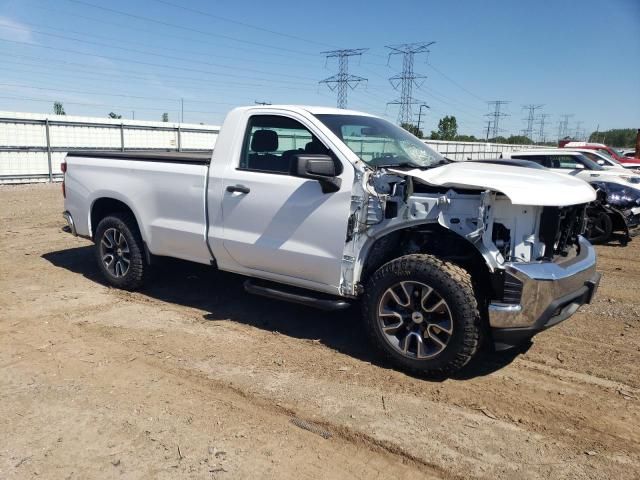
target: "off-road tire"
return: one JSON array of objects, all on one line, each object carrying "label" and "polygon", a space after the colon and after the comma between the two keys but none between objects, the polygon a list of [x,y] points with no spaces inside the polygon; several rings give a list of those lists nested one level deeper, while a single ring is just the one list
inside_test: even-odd
[{"label": "off-road tire", "polygon": [[[134,290],[140,288],[143,284],[148,272],[148,266],[145,261],[144,245],[135,217],[129,213],[123,212],[118,212],[110,215],[102,219],[97,226],[95,234],[95,254],[98,266],[108,283],[118,288],[125,290]],[[102,259],[101,242],[106,231],[114,229],[122,234],[126,241],[129,251],[129,258],[130,262],[128,269],[124,275],[117,277],[107,269]]]},{"label": "off-road tire", "polygon": [[[414,254],[401,257],[384,264],[373,274],[367,282],[362,304],[364,325],[372,346],[380,356],[403,370],[433,377],[449,376],[467,364],[479,350],[482,327],[480,313],[470,274],[460,267],[427,254]],[[386,339],[378,320],[378,306],[385,291],[394,285],[404,281],[420,282],[434,289],[447,304],[450,310],[453,327],[453,332],[444,350],[435,357],[426,359],[411,358],[395,350]]]}]

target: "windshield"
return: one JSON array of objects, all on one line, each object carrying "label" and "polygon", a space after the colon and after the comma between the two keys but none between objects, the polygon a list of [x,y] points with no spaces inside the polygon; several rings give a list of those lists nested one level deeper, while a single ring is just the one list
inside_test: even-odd
[{"label": "windshield", "polygon": [[436,166],[448,162],[443,156],[430,148],[423,142],[403,129],[383,119],[359,115],[319,114],[315,116],[336,135],[363,161],[373,167],[404,167],[427,168]]},{"label": "windshield", "polygon": [[616,152],[612,149],[608,147],[601,147],[597,148],[598,153],[599,152],[603,152],[609,155],[610,157],[615,158],[616,158]]},{"label": "windshield", "polygon": [[600,170],[598,171],[604,170],[604,168],[583,154],[579,154],[578,156],[585,166],[590,170]]},{"label": "windshield", "polygon": [[609,165],[616,165],[620,164],[606,152],[602,150],[596,151],[589,151],[585,150],[580,152],[589,158],[593,161],[597,163],[599,161],[603,161]]}]

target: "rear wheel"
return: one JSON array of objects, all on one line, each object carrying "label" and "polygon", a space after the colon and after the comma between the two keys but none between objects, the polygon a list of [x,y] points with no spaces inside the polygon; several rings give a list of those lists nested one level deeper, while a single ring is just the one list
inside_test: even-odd
[{"label": "rear wheel", "polygon": [[428,255],[408,255],[394,260],[380,267],[368,281],[363,306],[364,322],[374,348],[383,356],[402,368],[432,375],[449,375],[460,369],[472,359],[479,348],[481,327],[478,305],[468,272],[457,266]]},{"label": "rear wheel", "polygon": [[97,226],[95,236],[95,250],[98,266],[109,283],[116,287],[127,290],[133,290],[139,288],[143,283],[147,267],[144,260],[144,249],[142,239],[134,217],[127,213],[114,213],[102,219]]}]

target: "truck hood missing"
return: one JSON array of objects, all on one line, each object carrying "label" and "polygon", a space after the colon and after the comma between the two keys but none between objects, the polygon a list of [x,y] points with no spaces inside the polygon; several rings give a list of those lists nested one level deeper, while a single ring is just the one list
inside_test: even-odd
[{"label": "truck hood missing", "polygon": [[545,170],[487,163],[465,162],[456,162],[444,166],[426,170],[416,169],[409,170],[389,169],[394,173],[411,177],[415,180],[430,186],[484,190],[488,189],[504,194],[516,205],[557,206],[565,206],[592,202],[596,197],[595,191],[589,184],[582,180]]}]

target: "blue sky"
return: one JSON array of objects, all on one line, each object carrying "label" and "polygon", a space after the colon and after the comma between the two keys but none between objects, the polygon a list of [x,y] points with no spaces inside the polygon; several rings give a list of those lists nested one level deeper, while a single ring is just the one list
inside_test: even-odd
[{"label": "blue sky", "polygon": [[230,107],[259,102],[335,105],[335,94],[317,81],[336,73],[336,61],[326,61],[319,52],[337,48],[370,48],[361,58],[351,58],[350,73],[368,78],[368,82],[349,92],[349,107],[397,119],[397,106],[385,104],[399,96],[387,79],[401,70],[401,58],[389,58],[385,45],[435,40],[429,54],[416,56],[415,72],[428,76],[413,96],[432,107],[422,119],[425,130],[435,129],[439,118],[450,113],[458,118],[459,132],[484,136],[488,100],[507,100],[506,116],[500,125],[505,135],[517,133],[525,127],[523,104],[544,104],[537,113],[548,113],[546,137],[555,138],[561,114],[572,114],[568,128],[573,130],[579,120],[586,131],[640,126],[640,0],[437,1],[337,1],[307,2],[291,1],[255,2],[188,0],[0,0],[0,110],[50,112],[53,99],[62,100],[67,114],[105,116],[110,110],[131,118],[157,120],[167,110],[171,120],[179,120],[180,98],[184,98],[184,121],[219,124]]}]

